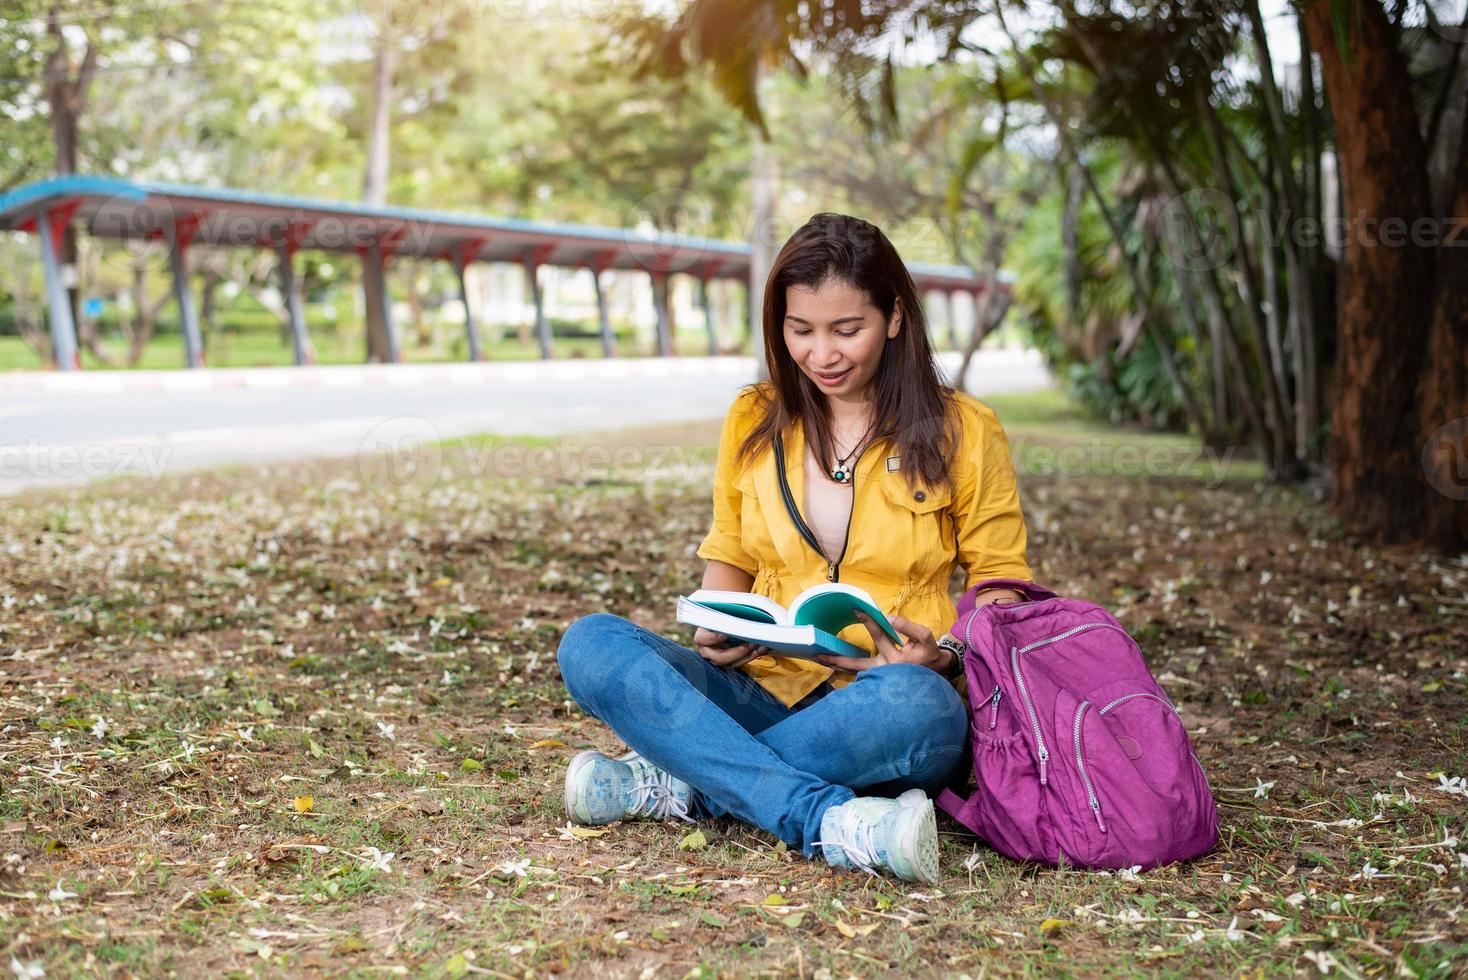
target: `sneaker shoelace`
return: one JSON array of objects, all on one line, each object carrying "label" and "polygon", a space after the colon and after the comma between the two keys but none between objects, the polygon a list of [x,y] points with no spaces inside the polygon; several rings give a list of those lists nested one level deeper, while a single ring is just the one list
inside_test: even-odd
[{"label": "sneaker shoelace", "polygon": [[850,864],[874,876],[878,874],[873,866],[880,861],[872,837],[875,827],[875,823],[861,818],[859,814],[842,810],[836,829],[837,840],[830,842],[820,841],[812,842],[817,846],[832,846],[839,847]]},{"label": "sneaker shoelace", "polygon": [[687,804],[671,786],[671,774],[661,770],[655,770],[650,778],[634,783],[634,795],[633,812],[661,820],[673,817],[692,823],[696,822],[688,814]]}]

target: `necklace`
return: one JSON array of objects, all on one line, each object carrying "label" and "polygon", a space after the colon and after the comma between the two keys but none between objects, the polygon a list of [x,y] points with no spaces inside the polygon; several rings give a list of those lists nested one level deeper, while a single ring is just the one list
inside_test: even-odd
[{"label": "necklace", "polygon": [[852,473],[849,463],[872,430],[875,424],[875,418],[853,447],[844,457],[838,456],[836,464],[830,470],[831,478],[836,482],[842,484],[848,484],[852,482]]}]

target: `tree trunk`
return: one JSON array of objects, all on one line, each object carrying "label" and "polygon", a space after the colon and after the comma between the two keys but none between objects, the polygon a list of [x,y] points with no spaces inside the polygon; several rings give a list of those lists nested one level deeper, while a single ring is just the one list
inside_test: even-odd
[{"label": "tree trunk", "polygon": [[[1300,259],[1304,281],[1299,295],[1301,350],[1297,381],[1296,419],[1297,423],[1297,449],[1311,459],[1311,443],[1319,427],[1320,409],[1321,345],[1318,341],[1322,325],[1334,324],[1319,300],[1323,291],[1322,272],[1327,264],[1322,240],[1309,244],[1301,243]],[[1323,214],[1320,119],[1315,87],[1313,54],[1302,20],[1297,17],[1301,56],[1302,151],[1305,157],[1302,217],[1319,228]]]},{"label": "tree trunk", "polygon": [[[1222,211],[1234,246],[1232,259],[1240,265],[1240,275],[1227,277],[1237,281],[1241,298],[1240,309],[1257,357],[1263,394],[1263,407],[1268,429],[1270,472],[1277,480],[1296,476],[1292,469],[1293,455],[1289,447],[1290,436],[1283,380],[1273,364],[1265,326],[1260,317],[1261,306],[1242,219],[1237,206],[1241,196],[1230,169],[1224,136],[1226,131],[1207,95],[1199,93],[1198,104],[1214,176],[1222,190]],[[1240,154],[1242,161],[1250,167],[1264,189],[1266,206],[1272,216],[1278,211],[1270,175],[1263,173],[1245,154]],[[1219,285],[1211,269],[1204,269],[1205,285]],[[1187,232],[1197,240],[1196,225],[1190,220]],[[1224,306],[1221,295],[1218,299],[1220,307]],[[1203,247],[1199,241],[1193,248]]]},{"label": "tree trunk", "polygon": [[171,297],[171,290],[165,288],[155,302],[148,299],[146,287],[146,266],[141,257],[137,257],[132,268],[132,283],[130,291],[137,318],[128,331],[129,347],[127,358],[127,366],[136,366],[140,361],[146,346],[154,334],[158,313]]},{"label": "tree trunk", "polygon": [[1456,180],[1457,191],[1447,236],[1455,236],[1438,249],[1437,292],[1428,338],[1421,401],[1420,425],[1423,436],[1423,465],[1436,492],[1427,498],[1425,537],[1450,553],[1468,550],[1468,126],[1460,139]]},{"label": "tree trunk", "polygon": [[[1436,283],[1434,250],[1413,242],[1407,232],[1418,219],[1432,215],[1426,153],[1399,35],[1376,0],[1345,2],[1344,37],[1337,37],[1332,0],[1317,0],[1303,12],[1310,44],[1322,59],[1324,86],[1332,108],[1348,238],[1339,282],[1338,355],[1334,371],[1331,446],[1333,508],[1348,528],[1368,539],[1403,542],[1424,540],[1427,529],[1425,515],[1439,504],[1420,467],[1424,404],[1419,399]],[[1429,388],[1447,404],[1458,381],[1435,377]],[[1455,354],[1446,349],[1430,376],[1454,369]],[[1460,365],[1463,347],[1459,344],[1455,357]]]},{"label": "tree trunk", "polygon": [[1080,258],[1079,237],[1080,211],[1085,189],[1083,179],[1075,167],[1065,167],[1066,193],[1061,229],[1063,266],[1066,291],[1066,310],[1069,321],[1074,325],[1080,318],[1081,294],[1084,272]]},{"label": "tree trunk", "polygon": [[1182,376],[1172,352],[1159,332],[1149,286],[1135,258],[1127,249],[1124,231],[1099,187],[1089,167],[1082,161],[1059,107],[1039,80],[1039,67],[1015,39],[1004,18],[1003,6],[995,7],[996,16],[1028,80],[1032,92],[1056,131],[1059,144],[1068,164],[1078,170],[1106,225],[1133,288],[1134,298],[1143,319],[1143,328],[1157,350],[1166,375],[1178,394],[1189,422],[1200,431],[1206,430],[1206,419],[1195,393]]},{"label": "tree trunk", "polygon": [[1215,336],[1210,343],[1205,343],[1203,327],[1198,318],[1199,303],[1194,290],[1190,270],[1186,267],[1175,221],[1162,221],[1161,242],[1171,260],[1171,277],[1178,294],[1178,305],[1189,335],[1193,342],[1196,361],[1212,395],[1212,400],[1204,403],[1207,408],[1208,426],[1203,433],[1204,443],[1210,448],[1222,448],[1229,443],[1231,434],[1227,433],[1225,424],[1226,408],[1225,380],[1217,371],[1221,366],[1221,359],[1215,355],[1210,362],[1209,352],[1216,349],[1218,341]]},{"label": "tree trunk", "polygon": [[363,188],[363,198],[366,203],[381,207],[387,202],[387,185],[390,163],[390,131],[393,84],[397,53],[394,41],[386,31],[378,35],[374,52],[374,62],[370,125]]},{"label": "tree trunk", "polygon": [[[997,215],[997,209],[992,198],[984,195],[979,204],[987,226],[983,262],[985,274],[982,291],[977,298],[974,326],[965,346],[955,380],[955,388],[966,392],[966,373],[976,352],[983,340],[999,326],[1008,310],[1011,299],[998,297],[999,284],[998,275],[1005,248],[1006,235]],[[997,298],[1001,304],[997,309],[994,305]],[[950,300],[949,313],[952,317],[952,305]]]},{"label": "tree trunk", "polygon": [[[57,176],[69,176],[77,171],[79,123],[86,106],[88,90],[97,66],[97,49],[89,42],[79,65],[73,65],[61,18],[60,4],[53,0],[47,12],[47,34],[53,45],[44,62],[44,86],[51,124]],[[63,230],[60,243],[60,261],[63,267],[77,268],[79,250],[75,229],[69,222]],[[81,322],[80,290],[75,284],[66,288],[74,325]]]}]

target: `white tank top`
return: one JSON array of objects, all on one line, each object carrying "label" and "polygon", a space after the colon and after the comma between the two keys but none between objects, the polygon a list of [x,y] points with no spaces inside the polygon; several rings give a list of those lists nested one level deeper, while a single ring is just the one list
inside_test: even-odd
[{"label": "white tank top", "polygon": [[841,558],[853,502],[853,484],[837,484],[816,460],[811,449],[807,446],[804,464],[804,493],[803,516],[828,560],[834,562]]}]

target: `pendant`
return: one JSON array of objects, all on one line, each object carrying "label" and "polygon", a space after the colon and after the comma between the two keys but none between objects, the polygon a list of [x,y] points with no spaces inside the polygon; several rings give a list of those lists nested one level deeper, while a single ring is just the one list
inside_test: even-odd
[{"label": "pendant", "polygon": [[845,483],[849,482],[849,475],[845,469],[838,467],[831,472],[831,475],[834,480],[839,483]]}]

